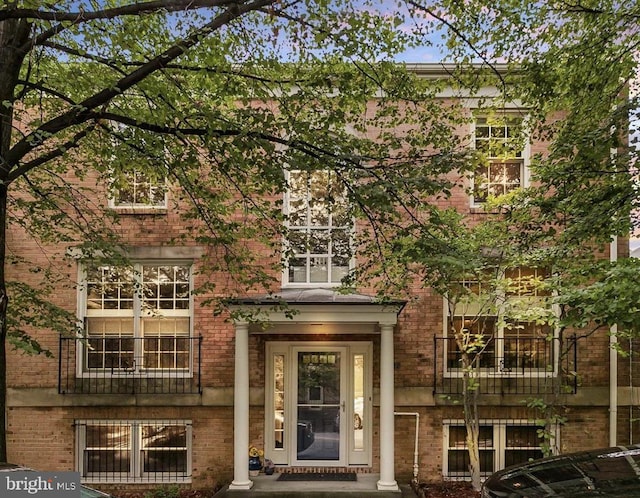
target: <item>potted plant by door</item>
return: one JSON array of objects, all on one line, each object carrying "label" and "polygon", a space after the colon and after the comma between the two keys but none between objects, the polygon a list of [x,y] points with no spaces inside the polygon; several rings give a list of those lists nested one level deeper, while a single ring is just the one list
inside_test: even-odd
[{"label": "potted plant by door", "polygon": [[254,446],[253,445],[249,447],[249,474],[253,477],[257,476],[262,468],[262,462],[263,452]]}]

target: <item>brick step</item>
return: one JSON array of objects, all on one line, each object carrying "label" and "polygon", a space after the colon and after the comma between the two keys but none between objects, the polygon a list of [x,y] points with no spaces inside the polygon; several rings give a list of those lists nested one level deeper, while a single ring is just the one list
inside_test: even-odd
[{"label": "brick step", "polygon": [[[214,498],[403,498],[403,491],[384,491],[355,489],[353,490],[331,490],[327,491],[293,490],[289,491],[283,490],[229,490],[224,488],[214,495]],[[323,483],[316,483],[321,485]]]},{"label": "brick step", "polygon": [[379,491],[375,489],[375,476],[371,476],[369,485],[363,489],[363,482],[356,485],[348,483],[308,481],[304,482],[286,482],[282,483],[263,481],[256,479],[254,487],[249,490],[229,490],[227,486],[214,495],[214,498],[416,498],[416,494],[409,484],[400,483],[400,491]]}]

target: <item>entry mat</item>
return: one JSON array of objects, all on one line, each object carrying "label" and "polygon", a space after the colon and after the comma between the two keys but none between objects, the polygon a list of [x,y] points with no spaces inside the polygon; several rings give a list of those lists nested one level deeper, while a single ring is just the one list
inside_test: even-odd
[{"label": "entry mat", "polygon": [[280,481],[357,481],[357,474],[353,472],[319,473],[321,472],[310,472],[308,473],[281,473],[277,480]]}]

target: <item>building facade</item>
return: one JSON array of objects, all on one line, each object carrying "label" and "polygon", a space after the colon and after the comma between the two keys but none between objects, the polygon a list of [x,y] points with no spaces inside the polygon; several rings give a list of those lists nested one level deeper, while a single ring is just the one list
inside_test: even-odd
[{"label": "building facade", "polygon": [[[249,489],[252,483],[248,465],[248,446],[257,446],[280,472],[329,469],[379,474],[378,490],[396,490],[399,480],[467,479],[468,475],[464,422],[457,396],[461,393],[460,353],[448,332],[450,320],[463,324],[470,310],[449,309],[441,295],[417,285],[410,300],[380,304],[364,288],[348,295],[336,291],[342,277],[356,264],[344,249],[352,227],[339,208],[313,197],[331,186],[330,174],[293,172],[283,204],[291,224],[293,254],[276,295],[252,296],[231,301],[230,310],[261,316],[260,324],[216,314],[201,303],[208,297],[193,293],[202,284],[201,263],[206,247],[169,244],[183,227],[167,198],[173,193],[133,175],[128,189],[100,203],[119,214],[132,267],[70,265],[55,303],[77,314],[83,335],[61,337],[43,329],[32,333],[54,356],[27,356],[11,351],[8,360],[8,440],[10,461],[44,470],[78,470],[84,482],[105,488],[146,487],[169,483],[201,488],[226,482],[236,489]],[[481,470],[485,476],[505,466],[541,456],[540,411],[527,406],[526,400],[562,401],[567,420],[545,427],[553,451],[569,451],[634,442],[637,419],[633,411],[637,395],[633,363],[610,354],[608,333],[600,332],[581,339],[558,335],[523,322],[509,328],[497,315],[486,315],[481,322],[492,330],[492,338],[481,359],[480,436]],[[488,195],[499,195],[529,183],[529,158],[547,145],[528,142],[506,159],[492,149],[522,118],[516,107],[499,123],[479,115],[470,131],[474,147],[486,150],[487,166],[449,201],[468,216],[480,216]],[[8,234],[7,249],[40,263],[65,247],[36,245],[18,228]],[[514,280],[545,277],[538,268],[516,268],[506,275]],[[19,263],[10,268],[10,278],[30,280],[29,268]],[[626,241],[619,240],[604,257],[626,257]],[[513,299],[535,299],[540,296],[525,293]],[[420,66],[415,71],[434,72],[434,67]],[[292,314],[275,305],[285,302]]]}]

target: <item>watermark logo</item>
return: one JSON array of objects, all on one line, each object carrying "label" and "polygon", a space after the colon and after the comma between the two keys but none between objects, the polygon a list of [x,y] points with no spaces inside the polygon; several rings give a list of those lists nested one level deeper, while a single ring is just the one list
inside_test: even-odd
[{"label": "watermark logo", "polygon": [[28,471],[14,471],[12,472],[0,472],[0,498],[81,498],[80,472],[50,472]]}]

